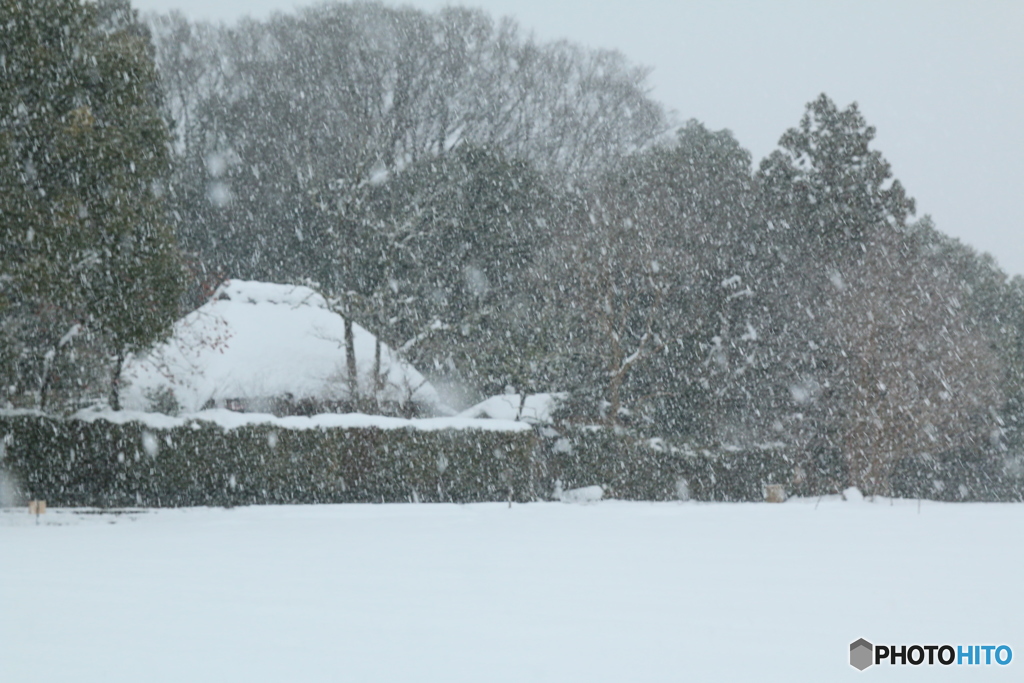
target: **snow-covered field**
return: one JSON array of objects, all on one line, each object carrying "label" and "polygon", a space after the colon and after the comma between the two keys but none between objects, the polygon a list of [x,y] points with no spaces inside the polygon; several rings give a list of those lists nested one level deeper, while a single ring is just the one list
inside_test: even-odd
[{"label": "snow-covered field", "polygon": [[[37,524],[23,510],[0,512],[0,681],[177,681],[821,681],[860,677],[889,680],[1020,680],[1024,657],[1024,504],[970,504],[795,500],[784,504],[653,504],[606,501],[594,504],[360,505],[158,510],[118,514],[50,509]],[[1008,667],[875,666],[862,673],[847,665],[849,642],[861,637],[882,644],[1009,644],[1016,655]]]}]

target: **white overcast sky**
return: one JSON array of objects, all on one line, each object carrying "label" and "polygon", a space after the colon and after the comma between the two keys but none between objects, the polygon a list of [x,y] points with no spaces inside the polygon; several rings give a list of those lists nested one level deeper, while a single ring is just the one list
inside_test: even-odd
[{"label": "white overcast sky", "polygon": [[[400,2],[429,10],[453,3],[481,7],[496,16],[513,16],[541,40],[564,38],[589,46],[619,49],[633,62],[652,67],[653,95],[676,113],[680,122],[694,117],[713,129],[728,128],[754,156],[755,164],[772,149],[785,129],[797,125],[805,104],[823,91],[842,106],[855,101],[878,132],[875,143],[891,163],[895,174],[918,201],[918,215],[931,213],[939,229],[991,254],[1009,274],[1024,275],[1024,214],[1020,203],[1024,182],[1024,0],[992,0],[970,3],[939,0],[719,0],[703,2],[648,0],[613,2],[578,0],[469,0],[463,4],[435,0]],[[194,18],[230,21],[246,14],[257,17],[311,3],[276,0],[132,0],[142,12],[177,9]]]}]

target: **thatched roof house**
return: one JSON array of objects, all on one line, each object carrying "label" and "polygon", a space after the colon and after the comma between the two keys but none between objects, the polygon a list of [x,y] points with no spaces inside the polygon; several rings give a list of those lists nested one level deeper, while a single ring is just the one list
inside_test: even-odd
[{"label": "thatched roof house", "polygon": [[232,280],[225,282],[207,303],[175,324],[172,338],[146,355],[128,359],[123,372],[125,409],[192,412],[214,407],[282,415],[357,411],[428,416],[445,412],[436,391],[418,371],[381,343],[378,363],[376,337],[357,323],[352,326],[357,381],[355,387],[350,386],[345,339],[345,321],[318,293],[307,287]]}]

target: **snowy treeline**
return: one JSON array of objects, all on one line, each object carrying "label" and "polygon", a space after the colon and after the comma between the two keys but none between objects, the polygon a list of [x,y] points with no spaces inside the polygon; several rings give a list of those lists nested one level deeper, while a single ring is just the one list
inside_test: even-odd
[{"label": "snowy treeline", "polygon": [[[627,430],[639,437],[745,448],[769,442],[784,444],[796,459],[794,477],[885,493],[893,466],[908,458],[941,457],[1019,477],[1021,469],[1024,371],[1024,280],[1007,278],[992,261],[940,233],[927,216],[914,221],[915,205],[872,143],[874,133],[855,106],[839,107],[823,95],[808,105],[802,121],[781,136],[778,150],[757,164],[728,131],[710,131],[694,120],[679,127],[649,95],[645,72],[617,53],[533,40],[513,22],[454,7],[434,14],[367,3],[335,3],[229,26],[189,22],[179,15],[149,17],[150,32],[159,77],[158,105],[171,132],[169,168],[156,185],[190,272],[181,314],[198,307],[225,277],[310,285],[425,374],[456,409],[501,392],[569,392],[557,419]],[[8,403],[31,404],[73,344],[56,323],[44,334],[18,342],[35,363],[7,364]],[[13,304],[4,310],[4,325],[43,319],[53,311],[5,284]],[[32,243],[28,228],[3,233],[10,244]],[[18,99],[6,94],[5,111],[18,112]]]}]

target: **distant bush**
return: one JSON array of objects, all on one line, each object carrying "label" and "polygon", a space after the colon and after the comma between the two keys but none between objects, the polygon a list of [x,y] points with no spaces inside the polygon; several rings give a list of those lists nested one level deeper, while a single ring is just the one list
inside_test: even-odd
[{"label": "distant bush", "polygon": [[3,467],[13,474],[28,497],[44,499],[53,505],[114,507],[125,506],[224,506],[269,503],[313,503],[439,501],[468,502],[511,499],[519,502],[537,499],[534,453],[536,438],[531,431],[510,432],[470,429],[426,431],[414,429],[346,428],[286,429],[271,423],[226,429],[208,422],[193,421],[172,428],[156,429],[138,422],[116,424],[102,420],[57,419],[38,415],[0,415],[0,438],[6,443]]},{"label": "distant bush", "polygon": [[791,492],[794,468],[791,458],[782,451],[763,449],[737,451],[721,450],[693,452],[672,447],[666,443],[637,438],[627,433],[609,429],[573,428],[561,430],[559,437],[548,440],[544,471],[550,481],[560,481],[564,490],[598,484],[604,486],[608,497],[631,500],[672,500],[681,498],[708,501],[760,501],[764,499],[764,485],[781,483]]},{"label": "distant bush", "polygon": [[[781,443],[743,449],[716,448],[696,449],[678,448],[660,440],[639,439],[625,430],[560,427],[558,435],[545,440],[542,467],[550,487],[558,480],[564,490],[598,484],[604,486],[606,497],[635,500],[668,500],[681,498],[702,501],[763,501],[767,485],[780,484],[789,496],[817,496],[838,493],[851,485],[841,451],[819,444],[805,451],[794,452]],[[936,455],[919,455],[900,459],[889,474],[892,496],[951,501],[1024,501],[1024,469],[1020,461],[965,451],[951,451]]]},{"label": "distant bush", "polygon": [[920,454],[899,460],[893,468],[892,479],[893,495],[897,497],[928,499],[954,502],[971,500],[976,501],[1024,501],[1024,481],[1012,471],[1008,471],[1010,464],[1004,457],[980,451],[974,452],[964,449],[955,449],[937,454]]},{"label": "distant bush", "polygon": [[561,429],[559,437],[547,440],[544,460],[544,473],[553,490],[554,482],[558,481],[565,490],[600,484],[604,487],[606,497],[630,500],[671,500],[677,498],[676,488],[680,464],[667,455],[651,448],[647,443],[609,429],[581,429]]}]

